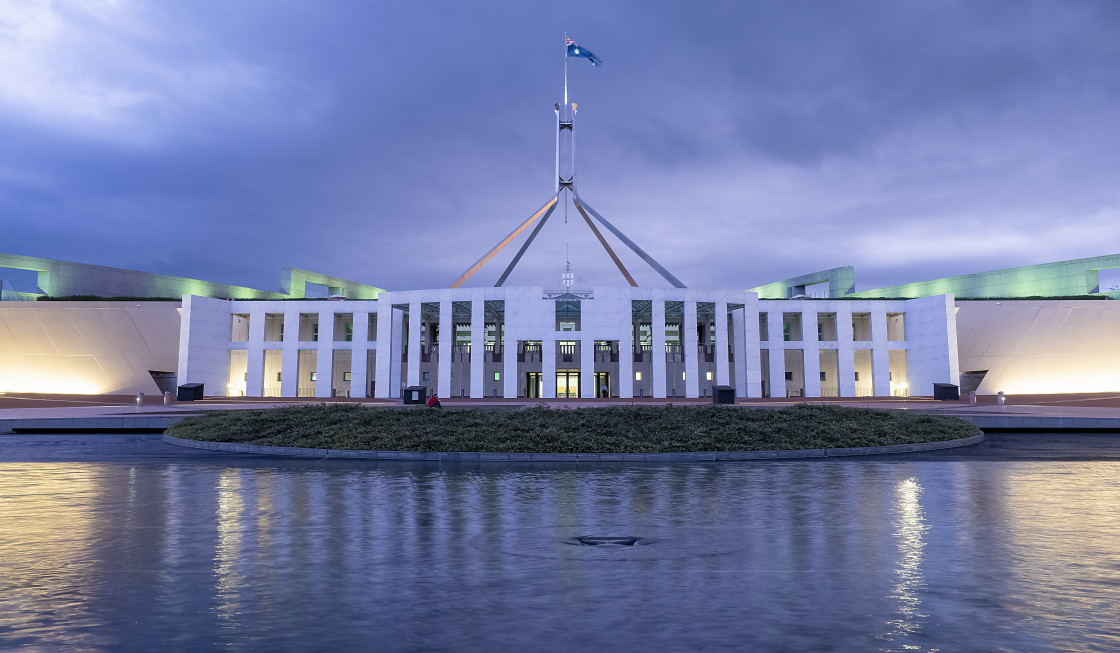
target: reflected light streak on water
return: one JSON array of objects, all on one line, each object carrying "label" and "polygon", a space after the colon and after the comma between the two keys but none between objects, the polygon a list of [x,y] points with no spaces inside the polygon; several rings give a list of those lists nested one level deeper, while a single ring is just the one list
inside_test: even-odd
[{"label": "reflected light streak on water", "polygon": [[[0,647],[33,650],[279,650],[299,648],[462,651],[636,648],[663,650],[761,650],[1006,651],[1119,649],[1120,597],[1120,484],[1112,461],[923,463],[838,460],[647,466],[463,466],[205,458],[185,462],[170,457],[141,463],[0,463]],[[571,541],[580,536],[639,536],[636,546],[578,546]]]},{"label": "reflected light streak on water", "polygon": [[218,541],[214,569],[216,584],[215,590],[218,598],[217,613],[222,620],[232,626],[236,626],[240,607],[239,598],[245,579],[239,564],[243,554],[242,538],[243,500],[241,492],[241,470],[225,469],[220,472],[218,482],[217,519]]},{"label": "reflected light streak on water", "polygon": [[914,643],[914,637],[922,629],[921,620],[928,616],[920,612],[922,602],[921,591],[924,586],[923,534],[926,529],[920,504],[921,486],[913,476],[899,482],[895,488],[894,523],[898,554],[898,559],[895,574],[897,581],[887,597],[896,602],[896,617],[886,622],[890,631],[882,638],[889,643],[879,650],[886,651],[902,651],[923,650],[922,645]]}]

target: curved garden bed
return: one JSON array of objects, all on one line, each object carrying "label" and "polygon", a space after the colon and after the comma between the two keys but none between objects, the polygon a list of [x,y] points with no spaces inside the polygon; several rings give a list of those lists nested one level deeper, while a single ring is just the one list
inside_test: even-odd
[{"label": "curved garden bed", "polygon": [[805,404],[781,409],[746,409],[724,406],[634,406],[569,409],[530,408],[523,410],[491,409],[439,410],[423,408],[366,408],[348,403],[255,410],[222,411],[184,419],[167,429],[167,435],[180,439],[267,447],[394,452],[447,452],[587,454],[636,454],[816,450],[879,447],[959,440],[980,434],[977,428],[958,418],[892,411]]}]

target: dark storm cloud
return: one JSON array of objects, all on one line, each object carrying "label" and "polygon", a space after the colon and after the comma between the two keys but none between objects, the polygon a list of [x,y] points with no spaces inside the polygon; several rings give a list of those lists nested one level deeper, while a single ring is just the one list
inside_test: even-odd
[{"label": "dark storm cloud", "polygon": [[[518,2],[254,2],[35,4],[0,10],[0,250],[272,288],[282,266],[301,267],[393,288],[443,287],[547,199],[553,187],[553,103],[561,99],[564,30],[605,59],[600,69],[574,59],[569,68],[571,98],[579,103],[577,158],[581,195],[691,286],[750,286],[837,265],[855,265],[860,288],[1120,250],[1120,204],[1114,180],[1120,149],[1116,130],[1119,3],[970,1],[928,3],[844,2],[576,3],[564,7]],[[596,284],[621,280],[572,210],[565,226],[558,211],[514,278],[519,283],[549,283],[566,255]],[[479,284],[493,283],[512,250],[479,273]],[[642,282],[658,282],[631,254],[623,255]]]}]

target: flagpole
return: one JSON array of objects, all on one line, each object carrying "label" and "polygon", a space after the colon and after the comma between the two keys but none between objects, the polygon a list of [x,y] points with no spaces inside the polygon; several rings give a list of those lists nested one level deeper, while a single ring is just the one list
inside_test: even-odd
[{"label": "flagpole", "polygon": [[567,44],[568,36],[566,32],[565,33],[564,63],[564,105],[566,109],[568,102],[567,75],[567,62],[568,58],[567,53]]}]

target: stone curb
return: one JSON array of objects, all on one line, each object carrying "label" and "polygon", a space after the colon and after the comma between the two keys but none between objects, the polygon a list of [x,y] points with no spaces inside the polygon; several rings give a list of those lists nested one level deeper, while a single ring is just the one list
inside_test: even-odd
[{"label": "stone curb", "polygon": [[417,452],[395,451],[341,450],[264,446],[202,441],[179,438],[164,434],[163,441],[171,445],[219,451],[320,459],[335,458],[445,462],[556,462],[579,463],[604,462],[682,462],[764,460],[856,456],[919,452],[967,446],[982,442],[986,437],[982,434],[946,441],[867,447],[800,450],[656,453],[507,453],[485,452]]},{"label": "stone curb", "polygon": [[188,415],[158,415],[146,416],[142,414],[134,415],[108,415],[93,417],[36,418],[0,419],[0,433],[10,433],[19,431],[90,430],[119,431],[124,430],[144,430],[157,431],[165,429]]}]

